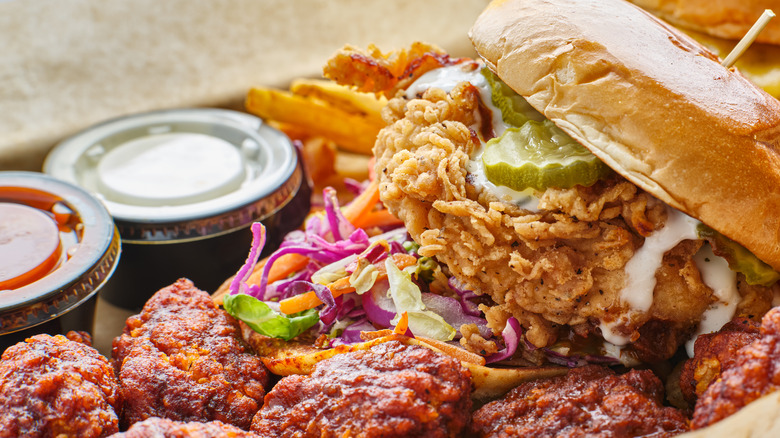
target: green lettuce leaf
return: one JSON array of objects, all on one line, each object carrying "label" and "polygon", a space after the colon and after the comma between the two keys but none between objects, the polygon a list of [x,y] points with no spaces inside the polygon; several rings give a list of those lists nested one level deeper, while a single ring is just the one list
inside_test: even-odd
[{"label": "green lettuce leaf", "polygon": [[316,324],[319,320],[317,309],[311,309],[291,315],[284,315],[274,310],[266,303],[246,294],[235,294],[224,297],[223,307],[230,315],[244,322],[255,331],[266,336],[283,339],[289,341]]}]

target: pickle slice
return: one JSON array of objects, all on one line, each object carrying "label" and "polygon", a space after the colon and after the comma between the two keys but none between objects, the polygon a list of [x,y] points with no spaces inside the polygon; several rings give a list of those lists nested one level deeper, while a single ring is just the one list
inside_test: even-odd
[{"label": "pickle slice", "polygon": [[486,78],[491,90],[492,100],[493,105],[502,110],[502,118],[505,123],[517,127],[521,126],[530,120],[542,121],[546,118],[528,103],[523,97],[518,94],[502,81],[491,71],[486,67],[482,69],[482,73]]},{"label": "pickle slice", "polygon": [[708,240],[712,247],[715,254],[726,259],[731,270],[742,273],[745,277],[747,283],[751,285],[760,285],[769,287],[780,279],[780,274],[767,264],[762,261],[748,250],[738,243],[719,233],[713,229],[703,224],[697,225],[697,232],[700,238]]},{"label": "pickle slice", "polygon": [[542,191],[549,187],[570,188],[576,185],[589,186],[611,173],[611,169],[588,150],[574,140],[549,120],[541,122],[529,120],[522,127],[507,129],[503,135],[487,142],[482,158],[487,179],[497,185],[502,185],[518,191],[530,188]]}]

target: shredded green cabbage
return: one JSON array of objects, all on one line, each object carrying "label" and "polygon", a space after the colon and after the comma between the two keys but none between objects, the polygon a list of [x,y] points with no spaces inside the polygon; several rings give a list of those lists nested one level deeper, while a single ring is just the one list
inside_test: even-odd
[{"label": "shredded green cabbage", "polygon": [[439,315],[426,309],[422,301],[422,294],[418,286],[412,281],[410,273],[399,269],[390,257],[385,262],[389,284],[389,293],[393,300],[396,310],[396,316],[390,323],[397,324],[403,312],[407,312],[409,325],[412,334],[426,337],[442,341],[448,341],[454,339],[457,331]]}]

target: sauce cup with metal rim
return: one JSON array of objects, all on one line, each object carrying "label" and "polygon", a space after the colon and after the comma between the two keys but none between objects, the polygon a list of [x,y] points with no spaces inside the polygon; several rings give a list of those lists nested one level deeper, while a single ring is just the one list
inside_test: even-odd
[{"label": "sauce cup with metal rim", "polygon": [[106,284],[117,266],[120,253],[120,239],[110,215],[101,202],[83,189],[40,173],[30,172],[0,172],[0,351],[37,333],[63,334],[71,330],[93,332],[97,294]]},{"label": "sauce cup with metal rim", "polygon": [[298,150],[283,133],[267,125],[259,118],[241,112],[217,109],[179,109],[138,114],[111,120],[89,128],[62,142],[51,151],[44,164],[44,172],[79,185],[93,193],[105,203],[119,229],[123,245],[123,257],[114,277],[101,296],[114,305],[138,311],[153,293],[182,277],[190,278],[201,290],[212,291],[238,270],[246,258],[251,242],[250,224],[259,220],[267,226],[269,240],[266,253],[277,246],[286,233],[299,227],[309,210],[311,187],[303,168]]}]

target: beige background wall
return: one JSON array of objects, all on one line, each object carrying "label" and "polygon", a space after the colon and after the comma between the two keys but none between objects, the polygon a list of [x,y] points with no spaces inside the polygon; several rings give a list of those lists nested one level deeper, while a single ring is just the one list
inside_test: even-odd
[{"label": "beige background wall", "polygon": [[384,51],[406,45],[417,39],[435,43],[457,55],[472,55],[467,35],[469,27],[488,0],[18,0],[0,1],[0,170],[18,169],[39,170],[46,152],[61,139],[95,123],[116,116],[154,109],[195,106],[218,106],[239,107],[249,88],[254,85],[284,86],[294,76],[318,76],[326,59],[346,42],[362,47],[374,42]]}]

